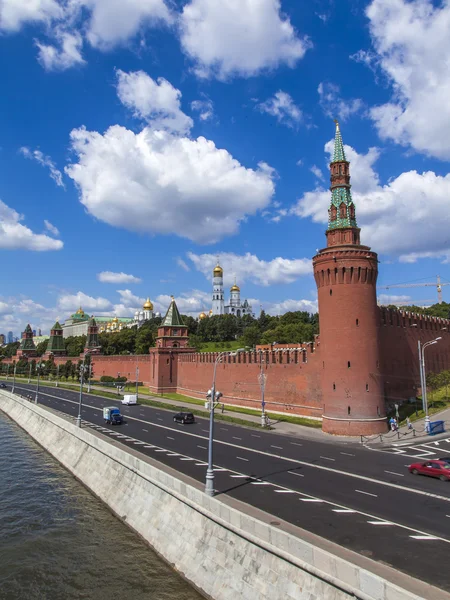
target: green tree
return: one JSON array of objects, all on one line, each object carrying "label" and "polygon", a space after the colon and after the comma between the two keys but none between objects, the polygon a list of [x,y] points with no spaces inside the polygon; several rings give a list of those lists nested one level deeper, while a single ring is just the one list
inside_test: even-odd
[{"label": "green tree", "polygon": [[256,325],[252,325],[246,328],[241,339],[244,346],[253,347],[260,343],[261,336],[260,328]]},{"label": "green tree", "polygon": [[434,396],[434,392],[439,388],[440,384],[439,377],[436,373],[430,372],[426,374],[426,385],[431,391],[431,404],[433,407]]},{"label": "green tree", "polygon": [[46,352],[49,341],[50,340],[43,340],[43,341],[39,343],[36,347],[36,352],[38,356],[41,356]]},{"label": "green tree", "polygon": [[137,331],[135,338],[135,343],[134,350],[135,354],[149,354],[149,348],[155,346],[155,325],[150,322],[146,322]]}]

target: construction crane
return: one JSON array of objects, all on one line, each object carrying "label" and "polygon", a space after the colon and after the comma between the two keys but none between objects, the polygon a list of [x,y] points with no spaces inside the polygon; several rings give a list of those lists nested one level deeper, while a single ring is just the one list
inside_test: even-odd
[{"label": "construction crane", "polygon": [[379,290],[380,289],[401,288],[431,286],[437,288],[438,300],[438,304],[442,304],[443,301],[442,296],[442,287],[450,285],[450,283],[441,283],[440,275],[437,275],[437,279],[436,283],[421,283],[399,284],[394,284],[387,286],[380,286]]}]

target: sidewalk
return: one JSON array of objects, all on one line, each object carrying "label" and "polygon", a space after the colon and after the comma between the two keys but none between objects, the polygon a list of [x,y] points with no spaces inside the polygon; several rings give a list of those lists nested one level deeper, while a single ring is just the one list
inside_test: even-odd
[{"label": "sidewalk", "polygon": [[383,445],[405,445],[418,444],[435,441],[450,437],[450,408],[446,408],[440,412],[433,414],[430,418],[431,421],[444,421],[444,426],[445,432],[440,434],[430,435],[425,432],[425,419],[421,419],[412,422],[412,429],[408,429],[406,425],[402,425],[397,431],[390,431],[380,436],[372,436],[364,440],[365,443],[377,443]]}]

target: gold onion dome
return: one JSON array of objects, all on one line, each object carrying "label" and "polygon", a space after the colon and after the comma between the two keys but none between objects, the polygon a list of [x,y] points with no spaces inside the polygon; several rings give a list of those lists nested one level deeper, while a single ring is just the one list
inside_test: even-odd
[{"label": "gold onion dome", "polygon": [[210,308],[209,315],[212,315],[213,314],[213,310],[211,309]]},{"label": "gold onion dome", "polygon": [[207,317],[207,316],[205,312],[201,312],[199,315],[199,319],[201,320]]},{"label": "gold onion dome", "polygon": [[80,314],[80,315],[84,314],[84,312],[81,306],[80,307],[76,312],[76,314]]},{"label": "gold onion dome", "polygon": [[112,321],[114,323],[118,323],[119,321],[118,317],[114,317]]},{"label": "gold onion dome", "polygon": [[231,293],[232,292],[240,292],[240,290],[239,285],[238,287],[236,283],[230,288]]},{"label": "gold onion dome", "polygon": [[214,278],[215,277],[222,277],[223,275],[223,269],[219,266],[221,265],[217,264],[213,271]]},{"label": "gold onion dome", "polygon": [[150,298],[147,298],[147,299],[144,305],[143,304],[143,309],[146,310],[153,310],[154,307],[152,302],[151,302]]}]

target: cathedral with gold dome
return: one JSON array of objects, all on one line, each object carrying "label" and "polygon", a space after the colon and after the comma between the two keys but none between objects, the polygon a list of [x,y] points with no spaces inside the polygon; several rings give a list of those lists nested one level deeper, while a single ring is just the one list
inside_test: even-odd
[{"label": "cathedral with gold dome", "polygon": [[[213,271],[213,283],[212,306],[209,315],[216,315],[231,314],[240,317],[247,314],[254,316],[252,307],[246,299],[242,302],[240,296],[240,288],[237,284],[236,281],[230,289],[230,298],[227,304],[225,302],[223,279],[223,270],[218,262]],[[207,316],[204,312],[199,315],[200,319],[205,318]]]}]

